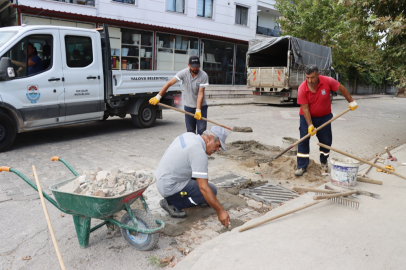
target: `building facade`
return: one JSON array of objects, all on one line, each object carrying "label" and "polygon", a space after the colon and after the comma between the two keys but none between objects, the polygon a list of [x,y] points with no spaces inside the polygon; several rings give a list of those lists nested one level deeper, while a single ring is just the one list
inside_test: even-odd
[{"label": "building facade", "polygon": [[[89,28],[97,28],[107,24],[109,27],[113,68],[118,69],[147,70],[179,70],[185,68],[189,56],[196,55],[200,57],[203,69],[209,74],[209,84],[225,87],[236,90],[246,88],[246,72],[245,57],[250,39],[281,35],[276,21],[280,15],[273,7],[274,1],[240,0],[236,1],[228,0],[0,0],[0,27],[18,25],[56,25]],[[73,50],[77,49],[83,54],[80,48],[69,48]]]}]

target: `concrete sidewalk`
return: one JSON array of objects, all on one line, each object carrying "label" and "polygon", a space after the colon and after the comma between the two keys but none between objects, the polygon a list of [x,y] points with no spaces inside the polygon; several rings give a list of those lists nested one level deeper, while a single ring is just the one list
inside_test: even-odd
[{"label": "concrete sidewalk", "polygon": [[[234,105],[240,105],[253,104],[253,99],[254,98],[251,97],[247,98],[207,98],[206,100],[208,105],[211,106]],[[353,95],[351,96],[355,99],[353,100],[366,99],[378,98],[389,97],[395,97],[395,95],[393,94],[380,95],[378,94],[369,94],[367,95]],[[334,103],[334,100],[345,100],[345,98],[341,95],[337,95],[339,96],[334,97],[333,101]]]},{"label": "concrete sidewalk", "polygon": [[[360,195],[357,201],[361,204],[358,210],[329,201],[325,201],[300,211],[240,233],[237,228],[201,245],[175,266],[175,269],[307,269],[405,269],[406,259],[404,255],[406,251],[406,218],[405,214],[406,200],[406,180],[394,175],[378,172],[373,167],[368,175],[371,179],[382,180],[384,185],[376,185],[358,182],[356,188],[380,194],[380,200]],[[242,227],[270,218],[313,202],[313,193],[307,193],[269,212],[261,218],[253,219],[246,223]],[[398,162],[406,162],[406,144],[391,151],[392,155],[398,158]],[[406,176],[406,166],[396,166],[396,172]],[[361,166],[359,172],[363,172],[369,165]]]}]

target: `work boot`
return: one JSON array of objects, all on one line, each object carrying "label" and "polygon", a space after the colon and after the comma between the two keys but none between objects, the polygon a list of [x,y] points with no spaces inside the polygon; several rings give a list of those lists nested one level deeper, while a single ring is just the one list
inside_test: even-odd
[{"label": "work boot", "polygon": [[299,168],[294,172],[295,176],[302,176],[306,171],[306,169],[304,168]]},{"label": "work boot", "polygon": [[324,173],[322,172],[327,173],[328,173],[328,168],[329,170],[328,163],[321,163],[321,172]]},{"label": "work boot", "polygon": [[171,217],[178,218],[182,218],[186,217],[186,213],[183,211],[179,210],[175,207],[173,205],[169,205],[167,200],[166,199],[162,199],[160,202],[160,206],[166,211],[170,214]]}]

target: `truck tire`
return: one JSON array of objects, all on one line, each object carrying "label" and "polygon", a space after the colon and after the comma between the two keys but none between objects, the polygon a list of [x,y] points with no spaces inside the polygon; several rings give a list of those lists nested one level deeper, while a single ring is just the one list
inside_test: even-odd
[{"label": "truck tire", "polygon": [[151,127],[155,123],[157,115],[156,107],[150,104],[149,104],[147,100],[146,102],[142,103],[139,109],[138,114],[138,115],[131,114],[132,121],[135,126],[139,128],[147,128]]},{"label": "truck tire", "polygon": [[16,136],[16,125],[12,119],[7,115],[3,113],[0,113],[0,152],[4,152],[8,150],[10,148],[14,141]]}]

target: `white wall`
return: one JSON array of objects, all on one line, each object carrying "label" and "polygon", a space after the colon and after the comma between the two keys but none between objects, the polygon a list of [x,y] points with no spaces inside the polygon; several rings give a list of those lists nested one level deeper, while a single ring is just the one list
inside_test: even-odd
[{"label": "white wall", "polygon": [[[108,0],[96,0],[96,7],[85,6],[47,0],[19,0],[19,4],[34,7],[58,11],[67,12],[113,19],[140,23],[172,28],[208,34],[243,40],[247,41],[255,37],[256,30],[257,10],[257,0],[214,0],[213,13],[214,15],[212,19],[197,17],[197,0],[185,0],[186,4],[186,14],[182,14],[166,11],[166,0],[136,0],[136,5],[126,4],[115,2]],[[249,7],[248,26],[236,25],[235,22],[236,4],[238,4]],[[261,1],[265,3],[270,3],[275,1]]]},{"label": "white wall", "polygon": [[276,21],[278,18],[278,16],[266,13],[265,11],[261,10],[262,11],[258,13],[258,26],[265,27],[265,28],[274,29],[275,25],[276,25]]}]

